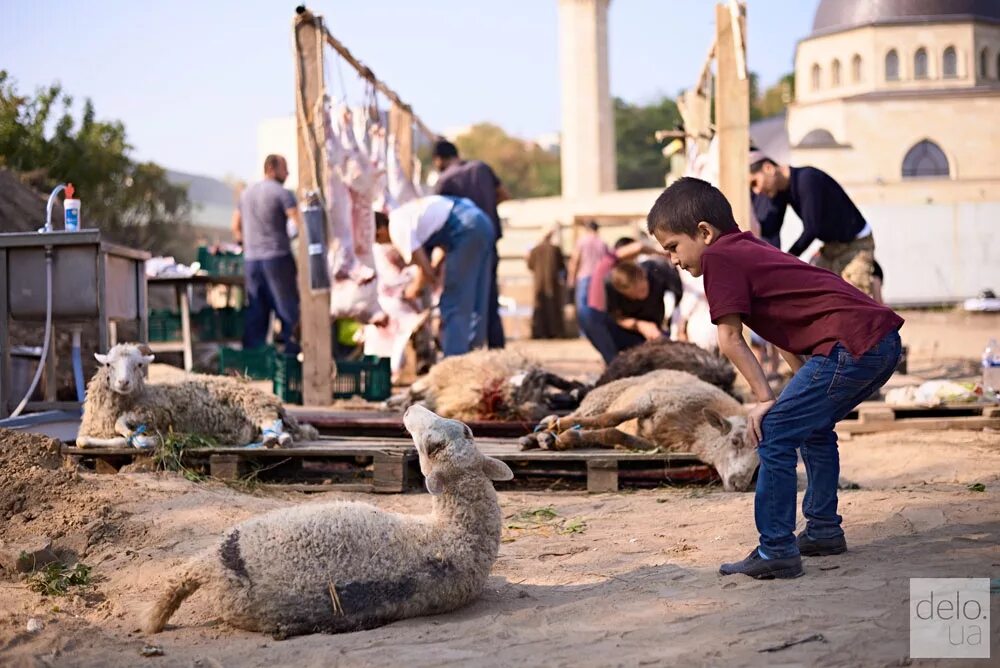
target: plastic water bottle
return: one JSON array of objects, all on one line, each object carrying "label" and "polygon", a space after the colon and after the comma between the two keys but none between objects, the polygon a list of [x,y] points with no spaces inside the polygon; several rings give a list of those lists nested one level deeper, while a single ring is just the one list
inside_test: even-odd
[{"label": "plastic water bottle", "polygon": [[78,198],[73,198],[74,192],[74,188],[71,183],[66,186],[66,197],[64,200],[64,226],[66,231],[78,231],[80,228],[80,218],[81,202]]},{"label": "plastic water bottle", "polygon": [[1000,346],[996,339],[991,339],[984,350],[982,358],[982,385],[985,392],[1000,393]]}]

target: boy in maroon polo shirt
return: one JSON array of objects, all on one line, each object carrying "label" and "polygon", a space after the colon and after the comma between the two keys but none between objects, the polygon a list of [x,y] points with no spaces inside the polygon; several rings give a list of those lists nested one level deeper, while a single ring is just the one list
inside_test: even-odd
[{"label": "boy in maroon polo shirt", "polygon": [[[748,413],[747,440],[758,449],[760,460],[755,500],[755,519],[761,542],[743,561],[721,565],[722,575],[741,573],[760,579],[793,578],[803,574],[800,556],[838,555],[847,549],[836,504],[840,462],[834,425],[890,378],[899,360],[901,318],[828,270],[811,266],[738,229],[729,203],[719,190],[699,179],[681,178],[662,193],[647,216],[648,230],[669,254],[673,263],[697,277],[703,275],[712,320],[718,327],[719,347],[747,380],[758,403]],[[743,323],[775,345],[796,374],[776,400],[762,370],[743,338]],[[796,448],[800,449],[808,480],[801,508],[807,521],[805,530],[795,537]]]}]

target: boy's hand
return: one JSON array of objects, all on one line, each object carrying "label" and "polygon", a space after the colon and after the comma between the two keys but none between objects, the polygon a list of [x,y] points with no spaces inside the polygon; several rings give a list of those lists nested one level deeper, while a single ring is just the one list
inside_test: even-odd
[{"label": "boy's hand", "polygon": [[755,404],[749,411],[747,415],[747,428],[745,436],[746,443],[750,446],[757,448],[762,438],[762,420],[775,403],[775,399]]}]

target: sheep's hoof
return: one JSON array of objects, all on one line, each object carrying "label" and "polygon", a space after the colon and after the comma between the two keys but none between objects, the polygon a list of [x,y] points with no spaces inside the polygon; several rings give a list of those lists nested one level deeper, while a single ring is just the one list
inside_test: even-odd
[{"label": "sheep's hoof", "polygon": [[278,447],[285,448],[292,446],[293,439],[291,435],[287,432],[282,432],[278,437]]},{"label": "sheep's hoof", "polygon": [[519,445],[521,450],[537,449],[539,446],[539,444],[535,434],[523,436],[519,439]]},{"label": "sheep's hoof", "polygon": [[557,428],[558,416],[556,415],[549,415],[542,419],[539,423],[537,429],[544,430],[551,430]]},{"label": "sheep's hoof", "polygon": [[279,435],[275,433],[266,433],[262,435],[262,443],[263,447],[268,448],[274,448],[279,447]]},{"label": "sheep's hoof", "polygon": [[534,436],[536,436],[538,447],[549,450],[556,449],[556,436],[550,432],[540,432]]},{"label": "sheep's hoof", "polygon": [[551,449],[563,450],[578,447],[584,442],[579,429],[570,429],[563,432],[555,439]]}]

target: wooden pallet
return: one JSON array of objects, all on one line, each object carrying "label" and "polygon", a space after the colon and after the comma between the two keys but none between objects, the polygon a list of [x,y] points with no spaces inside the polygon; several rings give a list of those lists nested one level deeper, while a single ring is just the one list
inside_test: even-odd
[{"label": "wooden pallet", "polygon": [[[256,477],[260,483],[267,485],[277,477],[286,482],[269,486],[305,491],[365,491],[383,493],[398,493],[416,488],[422,484],[416,453],[411,440],[370,437],[336,437],[303,443],[288,449],[214,448],[210,450],[193,450],[185,454],[184,465],[206,469],[212,477],[227,481],[242,480],[256,468],[268,471],[270,475]],[[653,485],[663,482],[707,482],[717,479],[714,470],[687,453],[649,453],[612,450],[576,450],[560,452],[541,450],[521,451],[514,440],[480,437],[476,443],[482,453],[506,462],[515,473],[514,481],[498,484],[498,489],[516,488],[529,479],[586,483],[587,490],[593,492],[617,491],[621,483],[636,485]],[[98,473],[115,473],[124,465],[147,455],[132,448],[80,448],[65,446],[62,453],[77,463],[92,462]],[[315,482],[328,476],[316,475],[316,466],[340,466],[350,480],[346,482]]]},{"label": "wooden pallet", "polygon": [[929,407],[913,406],[909,407],[889,406],[881,402],[865,402],[847,417],[851,418],[838,423],[836,430],[842,434],[861,434],[910,429],[925,430],[940,430],[957,429],[980,430],[986,428],[1000,429],[1000,407],[996,404],[958,404]]},{"label": "wooden pallet", "polygon": [[[312,407],[285,406],[289,413],[299,421],[311,424],[316,427],[323,436],[355,436],[360,435],[393,438],[408,438],[400,413],[395,411],[351,410],[331,410]],[[517,438],[531,432],[536,423],[523,421],[469,421],[467,423],[477,437]]]}]

